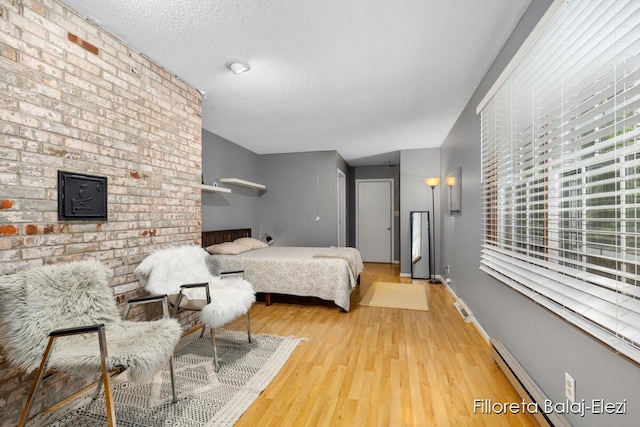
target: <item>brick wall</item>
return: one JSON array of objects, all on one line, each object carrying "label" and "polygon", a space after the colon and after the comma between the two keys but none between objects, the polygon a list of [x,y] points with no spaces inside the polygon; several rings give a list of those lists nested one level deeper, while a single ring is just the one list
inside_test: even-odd
[{"label": "brick wall", "polygon": [[[91,258],[100,260],[113,269],[112,287],[115,299],[122,305],[125,299],[142,293],[132,271],[150,250],[170,244],[200,242],[201,123],[201,94],[141,54],[78,15],[56,0],[0,0],[0,274],[8,274],[27,266]],[[108,180],[108,221],[57,221],[57,174],[59,170],[105,176]],[[0,426],[14,425],[33,377],[8,365],[3,356],[0,343]],[[31,413],[51,405],[95,379],[56,374],[46,379]],[[196,321],[184,318],[185,327]]]}]

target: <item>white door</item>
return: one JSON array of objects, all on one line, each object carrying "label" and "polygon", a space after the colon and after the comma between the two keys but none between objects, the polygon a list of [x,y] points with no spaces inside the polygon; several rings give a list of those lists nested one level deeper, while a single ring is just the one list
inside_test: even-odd
[{"label": "white door", "polygon": [[337,246],[342,247],[346,246],[346,177],[344,173],[339,169],[337,170],[338,186],[338,229],[338,242]]},{"label": "white door", "polygon": [[392,242],[393,232],[392,228],[393,180],[356,180],[356,247],[361,253],[363,261],[388,263],[392,262]]}]

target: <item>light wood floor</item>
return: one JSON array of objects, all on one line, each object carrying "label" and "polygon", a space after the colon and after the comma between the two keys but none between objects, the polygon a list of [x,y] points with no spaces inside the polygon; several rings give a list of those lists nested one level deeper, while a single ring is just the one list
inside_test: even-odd
[{"label": "light wood floor", "polygon": [[[489,399],[493,402],[522,402],[490,357],[489,347],[472,325],[464,322],[454,307],[452,295],[440,285],[428,285],[429,312],[359,306],[345,313],[336,308],[292,303],[275,303],[268,307],[258,302],[251,310],[252,333],[266,333],[286,336],[291,335],[309,339],[300,343],[276,378],[239,420],[236,426],[499,426],[537,426],[531,415],[473,414],[474,399]],[[361,279],[361,296],[374,281],[411,283],[411,279],[399,278],[398,265],[367,263]],[[242,330],[244,325],[240,320],[227,328]]]}]

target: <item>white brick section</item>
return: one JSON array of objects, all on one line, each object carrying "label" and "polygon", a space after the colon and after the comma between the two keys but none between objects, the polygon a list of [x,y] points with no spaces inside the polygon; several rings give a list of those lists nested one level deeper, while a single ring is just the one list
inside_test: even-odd
[{"label": "white brick section", "polygon": [[[7,274],[28,266],[91,258],[99,260],[112,267],[114,296],[121,305],[127,298],[143,294],[133,274],[134,267],[154,248],[175,244],[200,243],[201,94],[151,60],[69,9],[59,0],[10,0],[0,3],[0,89],[3,94],[0,123],[3,140],[0,150],[0,274]],[[106,176],[108,181],[108,221],[58,221],[57,174],[59,170]],[[0,407],[4,401],[2,422],[11,425],[17,421],[23,402],[15,400],[24,396],[31,378],[9,365],[0,353]],[[47,407],[81,387],[88,380],[73,380],[61,373],[48,379],[47,392],[34,403],[33,411]],[[134,315],[146,317],[141,308]],[[184,318],[192,326],[194,319]]]}]

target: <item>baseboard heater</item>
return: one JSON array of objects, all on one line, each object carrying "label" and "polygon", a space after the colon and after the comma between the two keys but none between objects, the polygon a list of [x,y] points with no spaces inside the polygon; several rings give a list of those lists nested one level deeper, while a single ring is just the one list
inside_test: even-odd
[{"label": "baseboard heater", "polygon": [[536,403],[540,409],[536,413],[532,413],[539,425],[552,427],[571,426],[568,422],[561,414],[555,413],[544,413],[544,402],[548,399],[544,393],[537,385],[508,350],[499,340],[494,339],[490,339],[492,356],[494,360],[504,373],[519,395],[527,403]]}]

